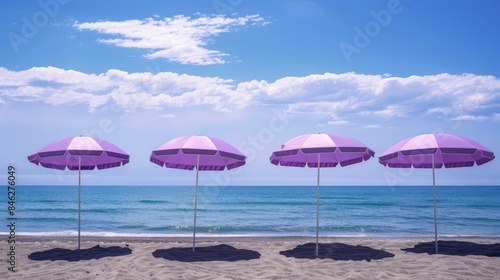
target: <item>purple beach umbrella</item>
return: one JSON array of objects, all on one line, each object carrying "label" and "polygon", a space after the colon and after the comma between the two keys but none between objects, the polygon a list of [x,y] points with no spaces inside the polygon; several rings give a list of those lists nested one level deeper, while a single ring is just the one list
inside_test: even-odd
[{"label": "purple beach umbrella", "polygon": [[192,170],[196,168],[196,179],[195,198],[194,215],[193,238],[193,246],[192,250],[195,251],[196,219],[198,192],[198,171],[222,171],[226,169],[230,170],[245,165],[246,157],[229,143],[216,138],[204,136],[184,136],[169,141],[151,152],[150,161],[160,166],[177,169]]},{"label": "purple beach umbrella", "polygon": [[74,171],[78,171],[79,178],[78,183],[78,249],[80,249],[80,198],[81,176],[81,170],[94,170],[96,166],[98,170],[116,167],[129,163],[129,155],[116,146],[104,140],[95,138],[79,136],[60,139],[52,142],[41,148],[32,154],[28,156],[28,160],[33,163],[48,168],[61,170],[68,169]]},{"label": "purple beach umbrella", "polygon": [[475,164],[480,165],[487,163],[495,158],[494,153],[480,144],[464,137],[457,136],[449,134],[425,134],[406,139],[396,144],[391,147],[379,157],[379,161],[382,165],[393,168],[432,168],[434,201],[434,217],[435,239],[435,247],[436,253],[438,252],[437,231],[436,194],[435,173],[435,168],[440,168],[444,167],[448,168],[467,167],[471,167]]},{"label": "purple beach umbrella", "polygon": [[320,167],[335,167],[340,164],[342,167],[362,162],[374,157],[375,153],[364,144],[356,140],[349,137],[339,135],[318,133],[320,134],[309,134],[296,137],[288,141],[279,148],[273,152],[270,158],[270,162],[275,165],[297,167],[304,167],[317,168],[317,197],[316,202],[317,206],[316,233],[316,250],[315,255],[318,256],[319,250],[319,211],[320,189]]}]

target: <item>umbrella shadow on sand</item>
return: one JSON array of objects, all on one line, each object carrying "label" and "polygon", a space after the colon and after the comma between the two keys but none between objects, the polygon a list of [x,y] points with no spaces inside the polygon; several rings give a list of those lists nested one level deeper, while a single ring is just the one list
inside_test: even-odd
[{"label": "umbrella shadow on sand", "polygon": [[416,244],[413,248],[409,248],[401,249],[402,251],[416,253],[426,253],[430,255],[433,254],[451,255],[460,256],[475,255],[493,257],[500,257],[500,244],[497,243],[493,244],[481,244],[472,242],[458,241],[443,241],[438,241],[438,246],[439,250],[437,254],[435,251],[435,242],[424,242]]},{"label": "umbrella shadow on sand", "polygon": [[52,261],[64,260],[65,261],[74,262],[84,260],[99,259],[107,257],[114,257],[127,255],[132,254],[132,250],[129,248],[120,247],[116,246],[106,247],[101,247],[98,245],[88,249],[73,250],[60,248],[49,249],[49,250],[31,253],[28,257],[30,260],[41,261],[49,260]]},{"label": "umbrella shadow on sand", "polygon": [[387,252],[383,249],[379,249],[379,250],[364,246],[358,245],[355,246],[341,243],[319,243],[319,249],[318,256],[314,257],[316,243],[307,243],[299,246],[291,250],[281,251],[280,254],[289,257],[305,259],[313,259],[317,258],[322,259],[345,260],[362,261],[380,260],[386,258],[391,258],[395,256],[394,254]]},{"label": "umbrella shadow on sand", "polygon": [[163,258],[167,260],[185,262],[215,261],[223,261],[232,262],[246,260],[259,259],[261,255],[259,252],[245,249],[237,249],[229,245],[221,244],[221,245],[202,247],[198,247],[194,253],[191,247],[176,247],[168,249],[159,249],[153,252],[152,255],[157,258]]}]

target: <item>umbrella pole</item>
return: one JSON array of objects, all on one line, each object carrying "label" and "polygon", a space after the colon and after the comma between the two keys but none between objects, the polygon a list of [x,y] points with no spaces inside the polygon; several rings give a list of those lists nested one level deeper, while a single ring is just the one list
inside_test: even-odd
[{"label": "umbrella pole", "polygon": [[435,250],[436,254],[438,253],[438,249],[437,230],[437,219],[436,200],[436,193],[435,174],[435,156],[433,153],[432,158],[432,166],[433,184],[434,202],[434,219],[435,237]]},{"label": "umbrella pole", "polygon": [[195,249],[195,244],[196,226],[197,206],[198,194],[197,196],[198,190],[198,181],[199,163],[199,155],[197,155],[196,170],[196,179],[195,198],[194,217],[193,235],[193,239],[192,241],[193,245],[192,250],[194,253]]},{"label": "umbrella pole", "polygon": [[78,185],[78,250],[80,250],[80,238],[81,218],[80,210],[81,208],[81,195],[80,191],[81,185],[81,156],[79,156],[78,159],[79,168],[78,171],[79,176]]},{"label": "umbrella pole", "polygon": [[317,257],[319,254],[319,210],[320,190],[320,153],[318,153],[318,159],[317,178],[317,195],[316,199],[317,209],[316,217],[317,215],[316,228],[316,243],[315,256]]}]

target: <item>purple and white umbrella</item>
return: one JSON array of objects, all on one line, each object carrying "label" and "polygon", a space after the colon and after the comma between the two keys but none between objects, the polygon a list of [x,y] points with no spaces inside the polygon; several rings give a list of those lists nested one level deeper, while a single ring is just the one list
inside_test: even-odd
[{"label": "purple and white umbrella", "polygon": [[437,231],[436,196],[435,173],[435,168],[443,168],[472,167],[474,164],[481,165],[495,159],[494,153],[480,144],[467,138],[448,134],[424,134],[406,139],[396,144],[391,147],[379,157],[379,161],[382,165],[393,168],[432,168],[434,200],[434,216],[435,238],[435,245],[436,253],[438,252]]},{"label": "purple and white umbrella", "polygon": [[279,148],[273,152],[270,158],[270,162],[275,165],[298,167],[305,167],[306,165],[311,168],[317,168],[317,195],[316,244],[316,250],[315,255],[318,256],[319,249],[318,245],[319,237],[319,211],[320,189],[320,167],[336,167],[339,163],[342,167],[366,161],[376,154],[364,144],[352,138],[339,135],[318,133],[320,134],[309,134],[296,137],[288,141]]},{"label": "purple and white umbrella", "polygon": [[33,163],[48,168],[62,170],[67,168],[74,171],[78,170],[79,177],[78,184],[78,249],[80,249],[80,198],[81,176],[81,170],[104,169],[116,167],[129,163],[129,155],[116,146],[104,140],[95,138],[78,136],[60,139],[52,142],[41,148],[32,154],[28,156],[28,160]]},{"label": "purple and white umbrella", "polygon": [[246,157],[229,143],[216,138],[204,136],[184,136],[169,141],[151,152],[150,161],[160,166],[177,169],[192,170],[196,168],[196,180],[195,197],[194,216],[193,239],[193,251],[195,251],[196,222],[198,183],[198,171],[222,171],[226,169],[230,170],[244,165]]}]

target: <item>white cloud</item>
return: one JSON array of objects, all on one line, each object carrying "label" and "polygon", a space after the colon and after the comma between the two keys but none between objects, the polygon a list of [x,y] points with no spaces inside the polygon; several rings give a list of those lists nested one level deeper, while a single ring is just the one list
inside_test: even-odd
[{"label": "white cloud", "polygon": [[448,115],[452,113],[454,111],[450,108],[446,108],[436,107],[437,108],[432,108],[426,111],[428,112],[425,113],[430,114],[439,114]]},{"label": "white cloud", "polygon": [[233,80],[216,77],[203,77],[169,72],[149,73],[131,73],[112,69],[100,74],[88,74],[72,70],[66,70],[53,67],[37,67],[21,71],[12,71],[0,67],[0,99],[4,102],[41,102],[57,106],[79,104],[84,104],[92,111],[117,107],[126,111],[170,108],[197,107],[204,107],[217,111],[235,111],[258,106],[278,106],[293,114],[314,114],[322,118],[325,125],[328,121],[334,125],[355,123],[354,118],[361,117],[372,118],[419,117],[431,114],[440,114],[452,120],[499,121],[498,110],[500,106],[500,79],[491,76],[442,74],[431,76],[396,77],[375,75],[363,75],[354,73],[311,75],[300,77],[284,77],[273,82],[252,80],[237,83]]},{"label": "white cloud", "polygon": [[171,18],[157,19],[157,14],[154,18],[149,18],[142,20],[110,21],[75,23],[74,27],[80,30],[96,31],[102,34],[112,35],[113,38],[98,39],[98,42],[125,48],[136,48],[149,50],[145,57],[150,59],[163,58],[173,62],[184,64],[204,65],[219,64],[225,63],[224,57],[229,55],[218,50],[211,50],[206,47],[214,38],[220,34],[234,31],[241,27],[248,25],[254,25],[263,26],[269,23],[259,15],[248,15],[244,17],[229,18],[222,15],[212,16],[201,15],[196,18],[180,15]]},{"label": "white cloud", "polygon": [[493,120],[496,122],[500,122],[500,113],[495,113],[493,116]]},{"label": "white cloud", "polygon": [[327,102],[329,101],[321,102],[299,102],[288,105],[288,113],[303,113],[310,114],[308,113],[323,114],[327,114],[329,115],[344,111],[351,111],[356,109],[355,100],[351,99],[349,100],[345,100],[333,102]]},{"label": "white cloud", "polygon": [[379,128],[382,126],[379,124],[373,124],[371,125],[367,125],[363,127],[365,128],[369,128],[374,129]]},{"label": "white cloud", "polygon": [[411,111],[411,109],[406,106],[394,105],[389,105],[387,106],[381,110],[380,110],[373,112],[373,114],[387,118],[398,117],[404,117],[408,116]]},{"label": "white cloud", "polygon": [[3,78],[0,81],[0,95],[6,96],[15,101],[22,101],[33,102],[40,101],[55,105],[86,103],[91,107],[101,106],[107,101],[106,97],[100,94],[115,86],[102,75],[87,74],[71,70],[65,70],[53,67],[37,68],[17,72],[8,70],[4,68],[0,68],[0,74]]},{"label": "white cloud", "polygon": [[351,122],[344,120],[331,120],[326,124],[331,125],[346,125],[351,123]]},{"label": "white cloud", "polygon": [[362,94],[373,94],[382,77],[377,76],[360,75],[353,73],[338,74],[326,73],[321,75],[315,74],[302,77],[287,77],[279,79],[273,83],[269,84],[268,95],[273,98],[280,99],[284,99],[299,98],[307,96],[317,96],[324,97],[328,99],[336,99],[342,97],[348,97],[354,95],[358,96]]},{"label": "white cloud", "polygon": [[476,121],[480,122],[484,121],[488,119],[488,117],[484,116],[464,115],[462,115],[455,118],[454,119],[454,120],[463,121]]},{"label": "white cloud", "polygon": [[0,76],[9,78],[0,79],[0,97],[7,97],[14,101],[21,102],[43,102],[53,105],[87,104],[90,111],[110,105],[116,106],[127,110],[144,109],[159,109],[165,106],[174,107],[210,105],[216,110],[226,110],[226,104],[230,105],[232,109],[237,109],[243,105],[236,102],[231,103],[228,101],[232,98],[231,80],[226,80],[216,77],[202,77],[166,72],[156,74],[146,73],[129,73],[117,70],[109,70],[105,73],[97,75],[51,67],[35,68],[17,72],[8,70],[0,67]]}]

